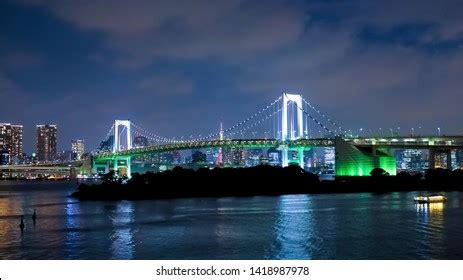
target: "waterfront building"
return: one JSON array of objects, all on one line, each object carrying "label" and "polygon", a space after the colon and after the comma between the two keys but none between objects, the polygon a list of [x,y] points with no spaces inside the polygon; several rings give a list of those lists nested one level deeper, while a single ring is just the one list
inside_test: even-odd
[{"label": "waterfront building", "polygon": [[85,152],[85,144],[84,140],[80,139],[75,139],[71,141],[71,147],[72,155],[71,159],[74,160],[81,160],[83,155]]},{"label": "waterfront building", "polygon": [[267,152],[268,164],[274,166],[280,166],[281,164],[281,160],[280,162],[281,156],[281,151],[277,150],[278,149],[271,147],[273,148],[269,148]]},{"label": "waterfront building", "polygon": [[152,155],[150,159],[151,163],[156,164],[170,165],[174,164],[174,162],[176,154],[173,152],[165,152],[163,153],[157,153]]},{"label": "waterfront building", "polygon": [[304,162],[305,164],[304,169],[311,172],[318,174],[333,174],[335,171],[335,161],[336,163],[335,148],[333,147],[327,147],[323,148],[312,148],[304,150]]},{"label": "waterfront building", "polygon": [[399,170],[411,172],[421,172],[426,170],[429,166],[429,153],[427,150],[417,149],[399,149],[395,151],[395,155],[397,162],[397,169]]},{"label": "waterfront building", "polygon": [[198,150],[197,150],[192,153],[192,163],[206,163],[207,161],[207,155],[204,153]]},{"label": "waterfront building", "polygon": [[455,154],[456,154],[456,164],[457,168],[463,169],[463,149],[458,149],[460,150],[457,150]]},{"label": "waterfront building", "polygon": [[447,169],[447,154],[443,153],[438,153],[436,154],[435,155],[435,168],[440,168]]},{"label": "waterfront building", "polygon": [[2,162],[6,164],[15,164],[19,163],[22,159],[23,155],[23,126],[14,124],[6,123],[0,123],[0,151],[2,154]]},{"label": "waterfront building", "polygon": [[459,163],[457,159],[457,150],[455,150],[451,152],[451,166],[452,164],[451,168],[452,170],[460,168]]},{"label": "waterfront building", "polygon": [[47,124],[45,125],[37,125],[36,128],[37,132],[36,137],[36,144],[37,158],[39,162],[49,162],[55,160],[57,152],[57,125],[51,125]]},{"label": "waterfront building", "polygon": [[216,161],[215,149],[211,148],[209,148],[205,150],[206,158],[206,160],[208,164],[214,164]]},{"label": "waterfront building", "polygon": [[261,159],[263,155],[263,153],[262,149],[249,149],[246,154],[245,162],[245,166],[248,167],[256,166],[261,164]]},{"label": "waterfront building", "polygon": [[171,152],[172,156],[172,164],[179,165],[177,164],[181,164],[182,158],[181,153],[178,151],[173,151]]},{"label": "waterfront building", "polygon": [[0,150],[0,165],[8,165],[9,163],[10,158],[9,156],[9,152],[6,150]]},{"label": "waterfront building", "polygon": [[222,153],[223,160],[223,164],[226,166],[244,166],[245,163],[246,153],[242,148],[234,147],[226,147],[228,148],[223,148]]},{"label": "waterfront building", "polygon": [[75,155],[73,151],[69,150],[66,150],[62,151],[57,151],[56,155],[54,158],[54,160],[61,162],[67,162],[75,159],[74,155]]}]

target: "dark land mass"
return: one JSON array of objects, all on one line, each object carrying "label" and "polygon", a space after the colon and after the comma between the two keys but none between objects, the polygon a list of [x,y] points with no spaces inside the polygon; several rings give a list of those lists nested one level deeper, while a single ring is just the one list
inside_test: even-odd
[{"label": "dark land mass", "polygon": [[252,196],[274,196],[288,194],[367,192],[381,193],[403,191],[427,191],[431,192],[446,191],[463,191],[463,170],[450,171],[443,169],[431,169],[427,171],[424,177],[420,174],[413,175],[403,172],[395,176],[389,176],[381,169],[375,169],[366,177],[338,177],[333,181],[320,181],[317,175],[305,171],[297,166],[290,166],[285,168],[270,166],[256,166],[258,167],[233,169],[229,168],[200,169],[196,171],[177,167],[172,170],[159,173],[133,174],[131,179],[125,183],[112,172],[105,175],[100,185],[80,185],[77,191],[70,196],[83,200],[125,200],[164,199],[202,197],[229,197]]}]

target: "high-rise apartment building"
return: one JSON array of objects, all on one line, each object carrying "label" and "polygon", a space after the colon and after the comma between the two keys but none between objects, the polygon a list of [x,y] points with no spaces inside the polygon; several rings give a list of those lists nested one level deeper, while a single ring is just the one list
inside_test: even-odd
[{"label": "high-rise apartment building", "polygon": [[0,123],[0,151],[4,156],[2,162],[3,164],[7,164],[16,163],[23,157],[23,125],[18,125],[7,123]]},{"label": "high-rise apartment building", "polygon": [[50,125],[37,125],[36,128],[37,131],[36,142],[37,157],[38,161],[45,162],[53,161],[55,159],[57,151],[57,125]]}]

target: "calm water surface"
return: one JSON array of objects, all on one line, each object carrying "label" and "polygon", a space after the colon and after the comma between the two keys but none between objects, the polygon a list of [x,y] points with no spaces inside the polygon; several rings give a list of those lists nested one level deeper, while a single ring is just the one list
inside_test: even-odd
[{"label": "calm water surface", "polygon": [[[0,181],[0,259],[463,259],[463,193],[451,192],[446,194],[449,199],[447,203],[428,206],[418,206],[413,203],[413,198],[417,193],[308,195],[294,195],[271,197],[166,200],[162,201],[80,202],[67,197],[76,187],[76,182],[34,182]],[[26,228],[22,234],[19,228],[20,217],[23,213],[25,217]],[[35,226],[31,220],[33,209],[37,209],[38,218]]]}]

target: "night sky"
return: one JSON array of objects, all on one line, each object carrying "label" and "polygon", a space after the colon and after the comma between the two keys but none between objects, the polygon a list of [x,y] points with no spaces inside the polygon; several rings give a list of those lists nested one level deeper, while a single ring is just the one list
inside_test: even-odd
[{"label": "night sky", "polygon": [[59,149],[69,149],[71,138],[85,138],[88,150],[95,149],[115,118],[128,119],[162,136],[205,135],[217,130],[221,120],[226,127],[240,121],[275,99],[284,91],[301,93],[347,129],[368,131],[401,127],[404,135],[413,127],[423,126],[421,133],[436,133],[439,126],[444,134],[462,134],[463,80],[463,2],[427,0],[358,1],[190,0],[93,1],[59,0],[0,0],[0,121],[25,124],[24,141],[27,154],[34,150],[34,125],[53,122],[59,126]]}]

